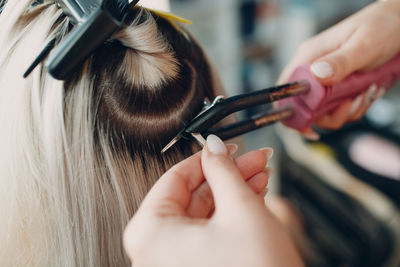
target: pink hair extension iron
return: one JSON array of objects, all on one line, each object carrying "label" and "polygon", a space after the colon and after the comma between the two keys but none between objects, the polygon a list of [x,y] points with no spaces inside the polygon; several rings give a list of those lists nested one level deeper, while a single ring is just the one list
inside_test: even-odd
[{"label": "pink hair extension iron", "polygon": [[311,85],[306,81],[299,81],[252,92],[233,96],[228,98],[218,97],[210,104],[206,102],[202,111],[193,119],[188,123],[183,125],[183,129],[165,146],[161,152],[164,153],[171,147],[181,139],[185,139],[189,140],[194,138],[202,147],[205,142],[204,138],[211,134],[219,136],[223,141],[272,124],[276,122],[284,120],[293,116],[293,110],[290,108],[283,108],[262,114],[258,114],[249,119],[234,123],[221,127],[213,127],[220,121],[231,114],[243,110],[256,106],[274,102],[284,98],[297,96],[305,93],[309,91]]},{"label": "pink hair extension iron", "polygon": [[289,82],[300,80],[307,80],[310,85],[310,89],[307,93],[294,97],[284,99],[278,102],[278,107],[291,107],[294,111],[294,115],[290,118],[283,121],[289,127],[299,130],[309,127],[316,119],[339,106],[345,100],[354,98],[359,94],[367,90],[370,86],[375,84],[379,88],[383,88],[387,91],[393,86],[400,77],[400,54],[380,67],[368,72],[356,72],[346,78],[341,82],[332,86],[322,86],[310,71],[310,65],[303,65],[298,67],[289,78]]},{"label": "pink hair extension iron", "polygon": [[[212,104],[206,104],[203,110],[179,132],[171,142],[164,147],[162,154],[181,139],[189,139],[194,138],[202,146],[205,142],[204,137],[213,134],[218,135],[223,141],[269,125],[282,120],[287,125],[299,131],[311,125],[315,119],[337,107],[346,99],[352,99],[374,84],[386,90],[390,89],[400,77],[400,54],[382,66],[372,71],[363,73],[359,72],[352,74],[340,83],[332,86],[322,86],[311,73],[309,65],[300,66],[293,72],[288,84],[281,85],[245,94],[238,95],[227,98],[217,97]],[[218,128],[212,128],[222,119],[235,112],[255,106],[273,102],[277,102],[279,108],[272,112],[257,115],[247,120]]]}]

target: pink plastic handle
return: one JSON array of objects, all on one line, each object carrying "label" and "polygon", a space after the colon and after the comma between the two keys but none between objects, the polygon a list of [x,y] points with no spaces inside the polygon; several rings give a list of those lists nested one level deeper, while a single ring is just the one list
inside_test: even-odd
[{"label": "pink plastic handle", "polygon": [[388,90],[393,86],[400,77],[400,54],[393,59],[381,66],[369,72],[357,72],[352,74],[339,83],[332,86],[322,86],[319,82],[310,72],[310,65],[303,65],[297,68],[290,77],[289,82],[307,80],[310,84],[311,90],[305,95],[293,97],[279,101],[279,106],[291,106],[294,110],[294,116],[289,119],[284,121],[286,125],[296,129],[301,130],[311,125],[313,121],[322,115],[336,108],[345,100],[354,98],[362,92],[367,90],[370,86],[374,84],[381,88]]}]

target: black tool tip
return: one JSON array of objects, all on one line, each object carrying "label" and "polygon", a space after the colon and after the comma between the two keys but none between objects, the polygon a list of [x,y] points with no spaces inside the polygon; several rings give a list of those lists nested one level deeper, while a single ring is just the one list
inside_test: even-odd
[{"label": "black tool tip", "polygon": [[53,39],[48,42],[44,48],[40,53],[35,59],[33,62],[24,73],[23,75],[23,79],[24,78],[28,77],[33,70],[39,65],[55,46],[56,40],[54,37]]}]

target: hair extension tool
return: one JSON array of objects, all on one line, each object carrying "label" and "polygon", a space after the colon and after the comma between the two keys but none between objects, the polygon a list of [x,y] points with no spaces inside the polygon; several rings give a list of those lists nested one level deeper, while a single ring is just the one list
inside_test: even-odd
[{"label": "hair extension tool", "polygon": [[[316,119],[339,106],[345,100],[354,98],[359,94],[365,91],[372,85],[389,90],[396,82],[400,77],[400,54],[398,56],[378,68],[369,72],[358,72],[351,75],[338,84],[330,86],[324,86],[320,84],[310,71],[310,65],[304,65],[297,68],[290,77],[290,83],[246,94],[239,95],[228,98],[217,97],[212,104],[206,105],[202,112],[189,123],[162,151],[163,154],[166,151],[178,141],[182,138],[189,139],[193,137],[202,145],[204,145],[204,137],[210,134],[217,134],[222,140],[226,140],[279,121],[283,121],[287,125],[297,130],[301,130],[311,125]],[[219,128],[210,128],[215,124],[232,113],[262,104],[270,103],[277,101],[278,109],[270,113],[257,115],[250,119]]]},{"label": "hair extension tool", "polygon": [[[71,32],[67,37],[56,49],[52,54],[46,63],[46,67],[49,73],[56,79],[63,80],[68,76],[75,67],[89,56],[96,48],[107,40],[115,31],[123,26],[129,13],[139,0],[56,0],[57,5],[61,7],[63,11],[70,19],[71,23],[74,27]],[[54,47],[56,43],[56,37],[49,42],[24,74],[26,78],[30,73],[50,52]]]},{"label": "hair extension tool", "polygon": [[278,102],[278,106],[283,107],[292,107],[295,112],[293,116],[283,121],[286,125],[298,130],[311,126],[312,122],[328,112],[333,110],[341,104],[345,100],[352,99],[361,93],[365,91],[372,85],[388,90],[393,86],[400,77],[400,54],[380,67],[368,72],[356,72],[346,78],[340,83],[330,86],[322,86],[312,74],[310,70],[310,65],[303,65],[299,67],[294,71],[289,80],[290,82],[298,80],[307,80],[310,85],[310,90],[305,94],[290,98],[287,98]]},{"label": "hair extension tool", "polygon": [[218,128],[211,128],[216,124],[229,115],[239,111],[247,109],[251,107],[274,102],[281,99],[307,93],[311,87],[307,81],[301,81],[273,87],[249,93],[233,96],[228,98],[218,97],[210,104],[206,104],[202,112],[197,116],[180,132],[175,137],[161,152],[164,153],[177,142],[182,138],[189,139],[194,138],[202,145],[204,145],[204,138],[210,134],[217,134],[223,141],[243,134],[248,132],[274,123],[289,118],[293,115],[293,109],[284,107],[269,113],[256,115],[250,119],[228,125]]}]

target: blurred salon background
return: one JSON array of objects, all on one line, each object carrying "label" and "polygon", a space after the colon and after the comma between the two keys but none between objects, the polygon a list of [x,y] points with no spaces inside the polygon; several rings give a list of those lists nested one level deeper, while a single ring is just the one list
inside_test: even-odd
[{"label": "blurred salon background", "polygon": [[[281,125],[261,129],[244,136],[246,149],[255,149],[267,146],[274,147],[275,154],[271,164],[275,170],[269,184],[270,196],[279,195],[289,201],[299,215],[301,228],[307,238],[297,238],[309,266],[400,266],[400,132],[400,83],[374,105],[361,121],[349,124],[339,131],[325,131],[318,129],[322,139],[313,142],[304,140],[296,133]],[[228,96],[236,94],[269,87],[275,84],[281,71],[294,55],[300,44],[308,38],[333,25],[372,2],[367,0],[171,0],[171,11],[194,22],[189,28],[209,54],[219,73]],[[271,107],[267,105],[238,115],[241,118],[249,117]]]}]

